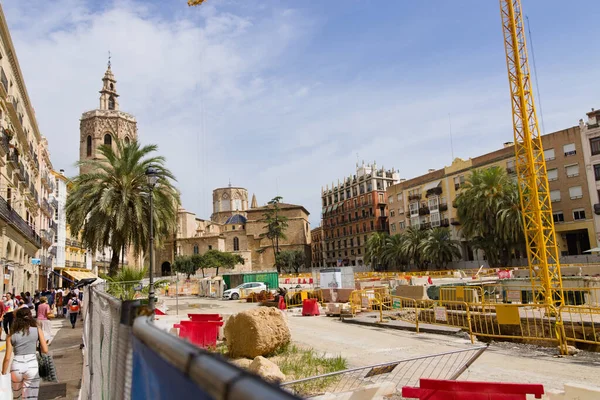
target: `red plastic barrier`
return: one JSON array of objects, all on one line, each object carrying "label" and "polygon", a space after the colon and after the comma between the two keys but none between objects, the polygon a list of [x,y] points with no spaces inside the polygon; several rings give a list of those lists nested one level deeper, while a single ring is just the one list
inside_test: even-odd
[{"label": "red plastic barrier", "polygon": [[490,382],[478,382],[424,379],[420,379],[420,387],[402,387],[402,396],[406,398],[414,398],[424,400],[526,400],[526,395],[531,394],[540,399],[544,393],[543,385],[535,384],[500,383]]},{"label": "red plastic barrier", "polygon": [[222,321],[222,316],[219,314],[198,314],[191,313],[189,314],[188,315],[188,319],[189,317],[191,321],[197,322],[208,321]]},{"label": "red plastic barrier", "polygon": [[159,309],[157,308],[155,308],[155,315],[159,315],[159,316],[163,315],[167,315]]},{"label": "red plastic barrier", "polygon": [[180,328],[179,337],[187,339],[192,343],[204,348],[209,347],[215,347],[217,342],[219,328],[223,325],[223,321],[182,321],[178,324],[174,324],[174,328]]},{"label": "red plastic barrier", "polygon": [[316,316],[320,315],[319,304],[317,299],[305,299],[303,300],[302,311],[302,315],[305,316]]}]

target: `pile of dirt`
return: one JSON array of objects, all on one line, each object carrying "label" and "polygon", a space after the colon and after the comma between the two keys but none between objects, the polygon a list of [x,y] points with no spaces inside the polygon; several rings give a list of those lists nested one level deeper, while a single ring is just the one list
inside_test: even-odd
[{"label": "pile of dirt", "polygon": [[283,346],[289,343],[291,339],[291,334],[283,315],[279,310],[272,308],[259,308],[238,313],[229,317],[225,326],[224,333],[230,358],[236,358],[243,357],[253,359],[258,356],[263,356],[271,354]]}]

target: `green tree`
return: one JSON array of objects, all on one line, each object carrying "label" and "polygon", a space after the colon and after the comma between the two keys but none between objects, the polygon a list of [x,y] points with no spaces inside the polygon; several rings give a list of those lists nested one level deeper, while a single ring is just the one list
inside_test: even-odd
[{"label": "green tree", "polygon": [[261,238],[266,238],[270,240],[275,259],[275,265],[278,273],[281,273],[281,267],[278,263],[278,256],[280,252],[279,241],[287,239],[285,232],[288,226],[288,218],[284,216],[280,215],[281,210],[279,206],[283,197],[277,196],[267,203],[268,204],[263,214],[263,221],[266,225],[264,226],[265,232],[261,234]]},{"label": "green tree", "polygon": [[[148,296],[149,292],[149,286],[143,286],[142,280],[146,275],[149,269],[139,269],[126,266],[121,269],[113,276],[102,276],[107,282],[107,292],[113,296],[122,300],[133,300],[137,298],[143,298]],[[158,280],[153,283],[155,288],[161,287],[167,284],[169,280]]]},{"label": "green tree", "polygon": [[365,258],[365,263],[370,264],[374,262],[373,269],[377,269],[377,265],[384,263],[384,256],[383,258],[387,238],[389,237],[387,233],[381,232],[376,232],[371,235],[368,239],[366,243]]},{"label": "green tree", "polygon": [[173,266],[174,271],[185,274],[187,275],[187,279],[190,279],[191,275],[194,275],[200,267],[198,260],[197,255],[192,256],[177,256],[174,261]]},{"label": "green tree", "polygon": [[483,250],[491,267],[501,267],[509,265],[512,250],[516,248],[523,248],[523,225],[517,184],[509,177],[503,168],[495,166],[487,169],[474,170],[467,179],[463,188],[457,197],[455,202],[463,236],[469,240],[474,248]]},{"label": "green tree", "polygon": [[281,251],[278,256],[279,257],[278,264],[287,272],[294,273],[298,274],[301,269],[306,266],[306,257],[304,251],[300,250],[287,250],[285,251]]},{"label": "green tree", "polygon": [[[113,250],[109,270],[110,276],[116,276],[120,254],[127,248],[131,249],[136,256],[147,250],[149,242],[150,192],[154,200],[153,216],[155,237],[158,243],[176,229],[176,214],[179,203],[179,195],[173,184],[175,180],[173,175],[165,166],[165,158],[160,156],[148,156],[158,150],[156,145],[141,146],[136,141],[128,144],[116,139],[114,146],[104,145],[99,147],[100,158],[79,161],[78,165],[90,171],[74,177],[66,206],[67,221],[72,232],[81,232],[82,241],[90,250],[101,251],[108,246]],[[144,172],[151,167],[157,171],[158,183],[152,191]]]},{"label": "green tree", "polygon": [[403,235],[405,238],[403,246],[405,256],[415,264],[420,271],[423,268],[424,264],[423,252],[422,251],[423,244],[428,235],[427,230],[422,230],[416,227],[411,226],[405,231]]},{"label": "green tree", "polygon": [[405,247],[406,237],[401,234],[395,234],[397,235],[388,236],[385,241],[384,248],[382,254],[382,258],[385,263],[389,265],[402,268],[407,265],[410,261],[406,253]]},{"label": "green tree", "polygon": [[439,269],[445,268],[448,263],[461,256],[458,242],[452,239],[450,229],[443,227],[439,227],[427,231],[427,236],[422,243],[421,252],[424,260],[430,262]]},{"label": "green tree", "polygon": [[216,269],[216,275],[218,276],[220,268],[230,269],[234,269],[236,265],[240,264],[244,266],[245,260],[241,255],[233,253],[228,252],[224,252],[217,250],[210,250],[203,255],[204,259],[205,258],[204,262],[206,266],[211,267]]}]

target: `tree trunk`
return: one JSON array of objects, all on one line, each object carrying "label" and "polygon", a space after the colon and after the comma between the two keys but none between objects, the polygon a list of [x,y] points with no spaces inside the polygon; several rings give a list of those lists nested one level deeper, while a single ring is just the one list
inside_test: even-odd
[{"label": "tree trunk", "polygon": [[216,267],[216,276],[220,275],[219,274],[219,267]]},{"label": "tree trunk", "polygon": [[117,247],[112,249],[112,254],[110,263],[109,268],[109,276],[114,277],[117,273],[119,265],[119,250],[118,245]]}]

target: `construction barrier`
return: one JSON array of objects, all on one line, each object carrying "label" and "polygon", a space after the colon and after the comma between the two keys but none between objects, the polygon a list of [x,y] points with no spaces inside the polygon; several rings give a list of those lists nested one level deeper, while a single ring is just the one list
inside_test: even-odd
[{"label": "construction barrier", "polygon": [[285,296],[286,308],[302,307],[304,300],[309,299],[316,299],[319,303],[323,304],[323,295],[322,290],[318,289],[313,290],[306,290],[288,291]]},{"label": "construction barrier", "polygon": [[479,303],[483,298],[483,292],[482,287],[478,286],[441,286],[439,294],[440,303],[442,304],[446,302],[453,302],[460,301],[458,302]]},{"label": "construction barrier", "polygon": [[559,314],[563,324],[563,331],[567,342],[574,342],[597,346],[596,351],[600,351],[600,307],[584,306],[563,306],[559,308]]}]

